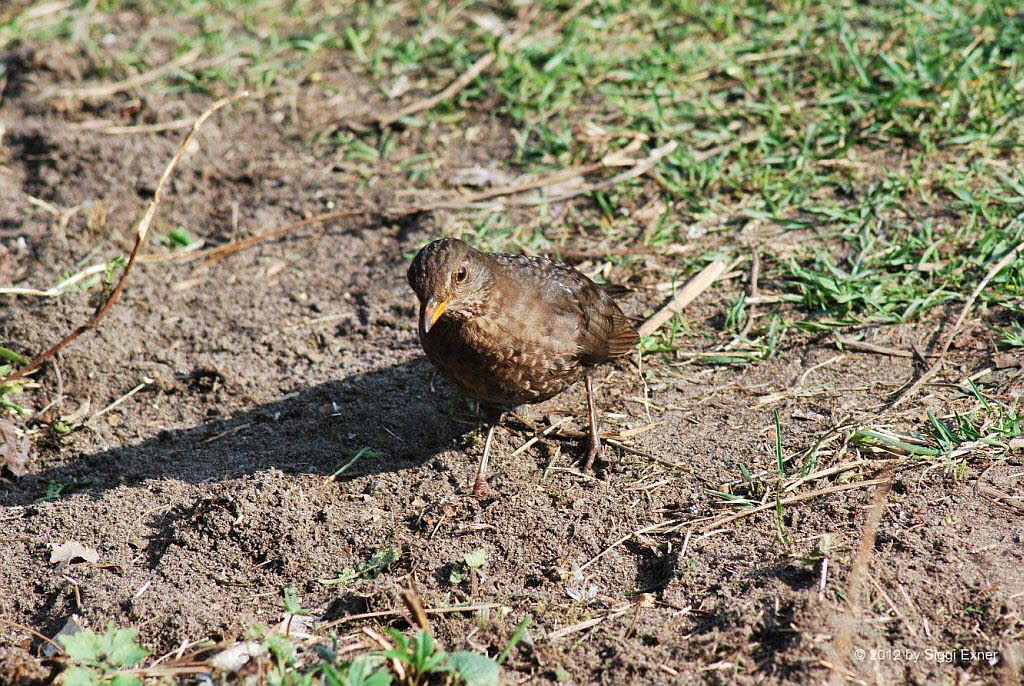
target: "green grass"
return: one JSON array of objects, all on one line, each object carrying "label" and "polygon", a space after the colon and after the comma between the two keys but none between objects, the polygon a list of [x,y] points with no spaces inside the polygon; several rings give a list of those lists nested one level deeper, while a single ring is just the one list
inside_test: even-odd
[{"label": "green grass", "polygon": [[[631,3],[598,3],[567,23],[563,36],[528,38],[500,56],[492,72],[431,113],[436,117],[467,116],[484,102],[508,125],[516,150],[506,163],[529,173],[592,161],[616,146],[610,141],[594,143],[575,133],[582,122],[594,122],[610,134],[645,137],[647,149],[675,138],[685,143],[658,166],[659,188],[642,178],[593,196],[595,207],[569,212],[575,235],[621,238],[640,233],[651,246],[684,242],[688,223],[716,221],[726,235],[754,223],[772,227],[785,251],[766,245],[764,285],[800,301],[784,318],[784,326],[810,331],[910,320],[946,303],[963,300],[993,263],[1024,238],[1021,219],[1024,190],[1012,173],[1024,111],[1021,55],[1024,26],[1014,3],[879,3],[838,9],[827,3],[747,4],[741,8],[683,2],[668,6]],[[368,29],[366,44],[376,46],[363,60],[369,79],[425,74],[437,90],[489,47],[486,35],[431,32],[414,66],[391,55],[410,52],[409,41],[380,23]],[[465,233],[485,248],[542,250],[560,238],[555,227],[518,226],[500,211],[468,222]],[[1024,266],[1018,262],[998,275],[980,299],[985,306],[1019,303],[1024,292]],[[751,331],[749,351],[709,362],[746,363],[775,351],[780,333],[776,318]],[[654,194],[660,195],[668,210],[654,229],[635,224],[623,210]],[[678,347],[674,331],[647,347],[661,351]],[[564,8],[548,3],[543,16],[558,17]],[[698,269],[697,260],[680,263],[680,274]],[[425,114],[410,125],[425,126]]]},{"label": "green grass", "polygon": [[[426,183],[444,167],[446,140],[494,117],[514,145],[493,163],[517,173],[536,173],[596,161],[640,136],[640,154],[673,139],[682,144],[647,177],[632,179],[572,206],[554,223],[545,208],[465,213],[452,226],[488,249],[547,251],[589,240],[660,247],[685,243],[694,225],[726,255],[746,252],[734,235],[755,228],[765,232],[761,289],[795,301],[758,318],[731,354],[703,362],[744,365],[773,354],[788,329],[811,332],[913,320],[944,304],[962,302],[994,262],[1024,238],[1024,183],[1017,181],[1024,116],[1024,18],[1013,0],[834,3],[804,1],[711,3],[683,0],[666,3],[597,1],[571,17],[571,3],[547,0],[519,42],[499,45],[498,32],[511,29],[517,17],[511,7],[410,2],[358,3],[338,9],[310,0],[105,0],[87,17],[83,0],[64,10],[36,17],[30,6],[0,23],[0,49],[53,42],[88,56],[90,80],[117,80],[196,50],[197,60],[144,87],[152,91],[224,94],[245,86],[273,96],[301,91],[320,102],[353,90],[331,74],[354,78],[382,109],[395,108],[442,89],[481,56],[498,49],[496,62],[453,98],[402,122],[416,135],[334,125],[304,134],[310,144],[345,161],[365,180],[381,173],[401,185]],[[1024,261],[1017,261],[992,280],[979,305],[1018,313],[1024,297]],[[131,15],[155,18],[127,44],[107,41],[108,20],[131,23]],[[670,351],[692,342],[678,327],[647,343],[649,351]],[[746,313],[738,292],[722,333],[726,339],[739,333]],[[682,280],[711,255],[674,259]],[[616,258],[621,274],[642,281],[637,260]],[[656,216],[636,219],[637,209],[651,204]],[[546,30],[564,20],[560,33]]]},{"label": "green grass", "polygon": [[954,411],[948,416],[940,417],[927,411],[927,423],[921,432],[908,435],[900,435],[887,428],[865,427],[851,433],[850,440],[854,445],[895,455],[913,458],[943,469],[961,480],[967,474],[968,459],[983,457],[999,461],[1006,460],[1011,450],[1009,442],[1024,434],[1024,414],[1016,402],[1009,405],[988,397],[972,382],[968,382],[965,398],[973,400],[975,405],[972,410],[964,412]]}]

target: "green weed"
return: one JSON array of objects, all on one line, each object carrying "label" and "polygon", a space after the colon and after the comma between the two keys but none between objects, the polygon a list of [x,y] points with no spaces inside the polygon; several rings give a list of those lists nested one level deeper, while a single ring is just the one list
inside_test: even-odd
[{"label": "green weed", "polygon": [[139,677],[119,671],[138,665],[149,653],[137,644],[137,631],[132,628],[119,629],[111,622],[103,635],[87,629],[70,635],[60,635],[58,639],[72,664],[60,676],[63,686],[135,686],[143,683]]},{"label": "green weed", "polygon": [[453,565],[449,577],[449,582],[453,584],[458,584],[465,580],[467,576],[475,572],[480,573],[487,564],[487,552],[484,548],[479,548],[464,554],[462,559]]},{"label": "green weed", "polygon": [[354,567],[345,567],[337,578],[320,579],[320,583],[326,585],[348,585],[360,579],[374,579],[381,573],[389,568],[399,558],[399,551],[391,546],[378,552],[365,562],[361,562]]},{"label": "green weed", "polygon": [[484,655],[468,652],[447,653],[436,647],[428,631],[420,631],[410,640],[401,633],[393,629],[388,629],[388,633],[395,645],[393,649],[380,653],[381,656],[401,663],[404,667],[407,675],[406,682],[411,686],[417,686],[428,682],[432,677],[451,673],[456,675],[468,686],[497,686],[500,681],[500,670],[498,662]]}]

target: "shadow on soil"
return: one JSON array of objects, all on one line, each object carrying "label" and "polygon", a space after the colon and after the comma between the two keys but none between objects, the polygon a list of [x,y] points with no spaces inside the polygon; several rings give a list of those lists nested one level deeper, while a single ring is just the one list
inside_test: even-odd
[{"label": "shadow on soil", "polygon": [[[96,496],[112,488],[168,478],[190,483],[217,482],[268,469],[330,475],[346,464],[361,447],[378,451],[364,455],[345,470],[341,480],[417,467],[476,427],[471,415],[448,416],[454,394],[442,380],[434,378],[433,369],[424,357],[413,361],[319,385],[290,394],[284,399],[224,418],[217,418],[188,429],[165,430],[142,442],[86,455],[66,465],[31,474],[0,486],[0,506],[27,505],[42,496],[50,482],[77,483],[74,492]],[[179,393],[215,393],[218,381],[205,372],[197,372],[174,387]],[[174,394],[162,396],[161,402],[174,402]]]}]

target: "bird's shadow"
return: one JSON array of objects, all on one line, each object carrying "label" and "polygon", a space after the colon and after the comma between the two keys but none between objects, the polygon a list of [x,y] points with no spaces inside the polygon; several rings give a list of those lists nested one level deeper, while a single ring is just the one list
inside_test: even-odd
[{"label": "bird's shadow", "polygon": [[[417,467],[452,445],[461,435],[475,429],[471,415],[452,416],[454,392],[438,378],[426,358],[419,359],[313,386],[285,396],[280,400],[184,429],[162,430],[138,443],[106,449],[30,473],[14,481],[0,483],[0,507],[30,504],[44,494],[51,483],[76,484],[75,492],[97,497],[110,489],[170,478],[192,484],[224,481],[267,469],[332,475],[363,448],[369,448],[340,475],[341,480]],[[194,378],[180,385],[179,393],[207,393],[215,382]],[[160,398],[161,403],[181,401],[172,395]]]}]

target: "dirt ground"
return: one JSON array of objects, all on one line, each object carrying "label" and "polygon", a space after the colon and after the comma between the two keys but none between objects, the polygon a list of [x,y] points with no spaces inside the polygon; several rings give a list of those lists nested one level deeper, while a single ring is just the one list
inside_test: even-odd
[{"label": "dirt ground", "polygon": [[[628,683],[806,683],[849,678],[856,683],[1021,683],[1024,676],[1024,518],[978,489],[985,483],[1020,498],[1022,459],[970,462],[965,476],[908,464],[880,471],[883,455],[848,448],[824,452],[817,469],[863,460],[862,466],[808,483],[794,494],[835,489],[785,506],[783,543],[772,507],[706,531],[703,526],[738,510],[708,495],[708,489],[745,494],[737,463],[758,471],[774,469],[774,410],[780,414],[784,452],[800,456],[832,428],[856,423],[916,374],[913,359],[838,350],[831,336],[791,336],[777,356],[747,367],[711,367],[647,356],[642,379],[634,362],[603,368],[598,385],[606,432],[648,428],[623,439],[633,450],[607,449],[618,465],[594,479],[573,473],[582,445],[574,437],[546,439],[509,458],[532,434],[514,420],[497,433],[491,498],[479,502],[467,493],[482,442],[471,412],[426,362],[416,339],[414,297],[404,278],[409,258],[426,240],[457,227],[457,213],[388,214],[404,177],[387,169],[366,183],[306,145],[297,124],[274,125],[277,103],[250,100],[214,117],[174,177],[153,231],[156,237],[181,224],[212,246],[335,208],[371,206],[374,212],[258,245],[222,260],[140,264],[108,318],[45,367],[18,401],[38,410],[63,394],[46,416],[27,418],[34,447],[28,475],[0,480],[0,616],[51,637],[75,614],[90,627],[133,626],[154,656],[187,652],[194,641],[236,641],[251,625],[280,621],[282,588],[293,586],[304,605],[326,620],[399,607],[398,593],[413,581],[426,607],[493,603],[486,612],[432,614],[433,629],[445,647],[498,653],[526,614],[533,617],[528,636],[504,666],[509,682]],[[108,136],[75,125],[90,118],[152,122],[192,116],[207,103],[198,97],[120,97],[101,106],[61,106],[34,95],[59,77],[24,54],[8,60],[8,81],[0,109],[0,282],[46,286],[77,267],[130,250],[132,228],[183,131]],[[0,299],[0,344],[28,355],[45,348],[92,313],[87,296]],[[46,683],[56,668],[34,635],[8,625],[0,629],[0,682]],[[653,312],[665,295],[652,288],[671,255],[625,261],[607,276],[635,287],[622,306],[638,318]],[[475,125],[493,134],[483,146],[452,133],[437,188],[450,170],[473,164],[499,166],[509,145],[499,121],[482,118]],[[741,269],[686,310],[695,345],[719,331],[724,312],[747,285]],[[956,317],[955,306],[913,324],[865,330],[869,342],[906,351],[914,341],[934,346]],[[989,366],[994,347],[987,329],[970,320],[949,354],[958,380]],[[882,421],[899,433],[919,430],[928,409],[971,408],[939,384]],[[542,424],[572,415],[567,427],[582,429],[583,392],[578,388],[529,411]],[[401,554],[383,574],[344,585],[321,583],[391,547]],[[73,540],[98,551],[100,561],[59,570],[49,561],[51,546]],[[1020,369],[1003,369],[984,378],[990,393],[1009,399],[1020,392]],[[458,560],[481,547],[487,560],[479,578],[452,581]],[[824,533],[835,537],[822,592],[820,563],[804,562]],[[364,625],[408,626],[398,616],[341,624],[334,630],[347,637]],[[719,233],[694,242],[697,253],[737,238]],[[57,417],[75,418],[82,427],[63,435],[51,428]],[[335,479],[329,478],[361,448],[373,448]],[[588,250],[592,239],[578,235],[565,248]],[[68,485],[59,498],[39,500],[57,482]],[[416,131],[404,131],[398,145],[416,147]],[[29,194],[58,209],[57,215],[25,199]]]}]

